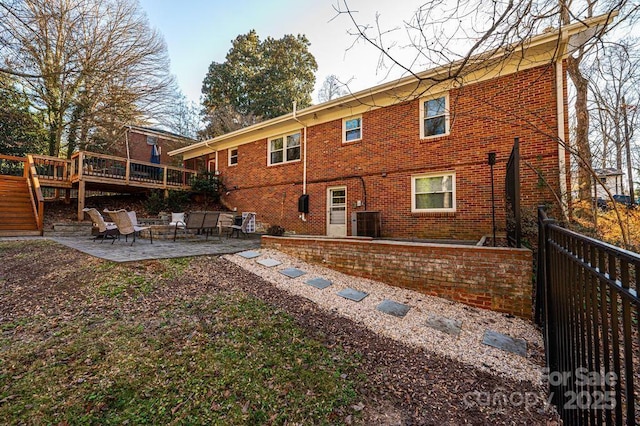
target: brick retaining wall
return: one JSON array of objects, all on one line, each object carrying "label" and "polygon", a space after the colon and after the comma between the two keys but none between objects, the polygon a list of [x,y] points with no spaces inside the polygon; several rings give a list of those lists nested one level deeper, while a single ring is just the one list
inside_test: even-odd
[{"label": "brick retaining wall", "polygon": [[262,236],[262,247],[274,249],[290,254],[312,263],[317,263],[348,274],[367,278],[473,306],[511,314],[530,319],[532,315],[532,252],[527,249],[495,248],[491,247],[353,239],[332,239],[324,237],[282,237]]}]

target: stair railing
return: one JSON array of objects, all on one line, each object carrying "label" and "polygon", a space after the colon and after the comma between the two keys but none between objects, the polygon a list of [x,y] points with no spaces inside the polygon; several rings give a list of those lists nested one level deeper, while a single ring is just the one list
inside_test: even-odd
[{"label": "stair railing", "polygon": [[44,199],[35,165],[34,159],[32,155],[27,155],[27,160],[24,169],[24,173],[29,189],[34,215],[36,219],[38,231],[42,233],[43,229],[44,215]]},{"label": "stair railing", "polygon": [[13,176],[18,177],[25,176],[25,164],[26,158],[0,154],[0,175],[7,176]]}]

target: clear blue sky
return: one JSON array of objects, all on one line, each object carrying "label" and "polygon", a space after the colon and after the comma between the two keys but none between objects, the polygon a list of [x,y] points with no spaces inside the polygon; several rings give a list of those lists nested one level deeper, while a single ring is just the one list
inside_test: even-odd
[{"label": "clear blue sky", "polygon": [[[151,25],[162,33],[166,41],[171,61],[172,73],[176,75],[181,90],[190,100],[199,101],[201,85],[211,61],[223,62],[234,38],[254,28],[262,40],[268,36],[279,38],[286,34],[306,34],[311,43],[310,50],[318,63],[316,78],[316,91],[327,75],[335,74],[343,81],[351,80],[350,89],[360,90],[382,82],[386,73],[376,69],[378,54],[374,49],[361,43],[346,51],[353,44],[354,38],[346,33],[353,25],[345,15],[332,20],[337,15],[333,8],[337,0],[150,0],[140,0],[141,6],[147,14]],[[375,13],[379,12],[383,20],[389,27],[402,25],[402,20],[408,20],[421,2],[413,0],[392,1],[386,0],[348,0],[349,7],[357,12],[362,22],[375,23]],[[316,103],[316,92],[313,96]]]}]

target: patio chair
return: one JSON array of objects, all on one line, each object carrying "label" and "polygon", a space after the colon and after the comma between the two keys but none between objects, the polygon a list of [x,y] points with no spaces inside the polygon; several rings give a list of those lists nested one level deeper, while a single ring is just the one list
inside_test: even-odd
[{"label": "patio chair", "polygon": [[248,213],[243,219],[241,225],[231,225],[231,230],[228,237],[230,237],[235,233],[238,239],[241,232],[244,238],[248,236],[247,229],[248,225],[255,216],[255,213]]},{"label": "patio chair", "polygon": [[110,238],[114,240],[119,236],[119,231],[116,225],[112,222],[106,222],[100,212],[94,208],[84,208],[83,210],[91,219],[93,223],[98,229],[98,234],[94,237],[94,241],[100,236],[103,243],[105,239]]},{"label": "patio chair", "polygon": [[133,239],[131,245],[135,242],[137,234],[144,230],[148,230],[150,237],[150,243],[153,244],[153,237],[152,232],[150,227],[146,226],[138,226],[133,224],[132,218],[126,210],[122,210],[112,211],[105,210],[106,214],[107,212],[111,218],[115,223],[119,230],[119,234],[125,236],[125,241],[127,241],[129,235],[133,235]]},{"label": "patio chair", "polygon": [[[205,211],[205,217],[202,225],[202,229],[206,235],[206,240],[208,240],[208,236],[214,232],[214,230],[218,231],[218,222],[220,214],[219,212]],[[220,232],[218,233],[219,240],[221,238]]]},{"label": "patio chair", "polygon": [[174,232],[174,241],[176,240],[177,234],[178,229],[183,229],[186,235],[189,229],[203,230],[204,219],[205,221],[206,212],[202,211],[194,211],[186,215],[186,220],[182,221],[177,221],[176,226]]},{"label": "patio chair", "polygon": [[127,213],[130,219],[133,226],[140,226],[137,219],[137,215],[135,211],[127,211]]},{"label": "patio chair", "polygon": [[218,222],[218,229],[219,235],[223,235],[223,233],[227,232],[231,232],[230,231],[231,226],[235,224],[235,218],[233,214],[229,213],[220,213],[219,219]]}]

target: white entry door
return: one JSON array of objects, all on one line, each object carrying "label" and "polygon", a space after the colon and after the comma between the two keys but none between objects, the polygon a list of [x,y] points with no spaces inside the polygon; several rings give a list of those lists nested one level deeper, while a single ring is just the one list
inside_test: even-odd
[{"label": "white entry door", "polygon": [[327,235],[334,237],[347,237],[347,200],[346,187],[334,187],[332,188],[328,188],[327,197]]}]

